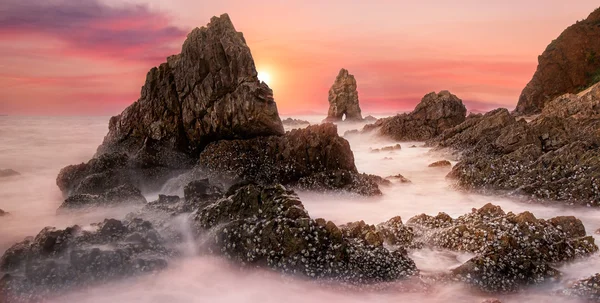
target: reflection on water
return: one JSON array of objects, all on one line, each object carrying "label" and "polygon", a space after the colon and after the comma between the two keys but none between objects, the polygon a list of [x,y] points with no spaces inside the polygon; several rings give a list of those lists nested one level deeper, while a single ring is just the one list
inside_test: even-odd
[{"label": "reflection on water", "polygon": [[[282,276],[268,270],[241,270],[216,257],[198,256],[197,247],[188,240],[183,250],[187,256],[172,263],[169,269],[156,275],[134,278],[71,293],[52,302],[291,302],[480,302],[489,296],[465,288],[461,285],[435,285],[426,291],[419,287],[423,283],[414,280],[399,282],[383,290],[364,290],[356,291],[320,286],[313,282]],[[36,234],[45,226],[63,227],[74,224],[87,224],[100,221],[107,217],[122,218],[135,208],[117,208],[57,215],[56,210],[63,199],[54,182],[58,171],[66,165],[88,161],[106,133],[108,117],[37,118],[15,117],[0,117],[0,168],[11,168],[21,172],[21,176],[0,180],[0,208],[10,212],[11,216],[0,219],[0,252],[27,236]],[[403,143],[400,151],[372,153],[370,149],[392,145],[393,142],[366,135],[348,136],[359,171],[384,176],[402,174],[413,182],[408,184],[397,183],[382,189],[384,196],[368,198],[341,194],[334,195],[300,192],[300,197],[313,218],[323,217],[338,223],[360,220],[375,224],[399,215],[405,220],[420,213],[435,214],[445,212],[454,217],[464,214],[489,202],[499,205],[506,211],[520,212],[526,209],[541,219],[561,215],[574,215],[583,220],[589,235],[600,226],[600,211],[595,209],[524,204],[507,198],[469,194],[454,190],[444,178],[449,168],[428,168],[429,163],[442,159],[440,155],[432,154],[418,142]],[[425,275],[447,270],[460,264],[471,256],[447,251],[425,249],[411,252],[411,256]],[[494,296],[505,302],[570,302],[552,294],[552,285],[509,296]],[[576,279],[600,272],[599,254],[589,258],[565,265],[561,269],[565,274],[565,280]],[[339,126],[339,132],[361,128],[363,124],[344,124]],[[185,216],[176,221],[184,232],[190,224]],[[323,117],[305,116],[296,118],[318,123]],[[170,186],[182,183],[173,181]],[[171,187],[170,191],[181,191]]]}]

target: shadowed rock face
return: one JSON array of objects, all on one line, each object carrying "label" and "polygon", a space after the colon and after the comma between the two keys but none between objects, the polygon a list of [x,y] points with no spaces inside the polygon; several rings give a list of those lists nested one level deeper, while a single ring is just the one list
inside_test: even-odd
[{"label": "shadowed rock face", "polygon": [[375,180],[369,176],[358,173],[354,161],[354,157],[348,142],[337,135],[337,126],[328,123],[290,131],[283,136],[260,137],[248,140],[223,140],[210,144],[200,156],[199,166],[212,172],[219,174],[225,173],[231,177],[268,184],[280,183],[286,185],[297,185],[304,188],[323,190],[338,190],[342,189],[367,195],[381,194]]},{"label": "shadowed rock face", "polygon": [[341,69],[334,83],[329,91],[329,103],[330,105],[327,118],[324,120],[327,122],[335,122],[342,121],[345,114],[346,121],[362,121],[361,108],[360,110],[357,88],[357,84],[355,78],[345,69]]},{"label": "shadowed rock face", "polygon": [[167,61],[149,72],[139,100],[130,106],[118,116],[111,118],[108,133],[98,150],[99,154],[118,151],[133,155],[148,149],[161,153],[163,158],[173,155],[196,155],[210,142],[222,139],[243,139],[266,135],[280,135],[284,133],[271,90],[266,84],[259,82],[253,59],[242,33],[236,31],[228,15],[224,14],[220,17],[213,17],[207,26],[194,29],[188,36],[184,43],[180,54],[169,57]]},{"label": "shadowed rock face", "polygon": [[517,112],[523,114],[535,114],[540,113],[547,103],[557,97],[566,93],[576,93],[600,80],[600,9],[597,9],[586,19],[567,28],[558,38],[551,42],[546,49],[538,59],[539,63],[536,71],[532,79],[523,90],[516,108]]},{"label": "shadowed rock face", "polygon": [[425,141],[433,138],[439,135],[445,130],[455,126],[465,121],[466,109],[462,102],[459,98],[447,91],[442,91],[437,94],[433,92],[425,95],[421,101],[411,113],[402,114],[392,117],[377,120],[377,122],[364,127],[363,131],[378,130],[379,134],[400,141]]}]

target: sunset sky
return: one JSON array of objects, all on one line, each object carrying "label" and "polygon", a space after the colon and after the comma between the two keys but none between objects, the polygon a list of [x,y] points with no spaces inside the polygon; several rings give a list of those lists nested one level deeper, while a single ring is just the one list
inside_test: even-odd
[{"label": "sunset sky", "polygon": [[341,67],[347,68],[357,79],[361,106],[365,114],[410,110],[428,92],[446,89],[460,97],[471,110],[486,110],[500,106],[514,108],[520,92],[535,71],[538,54],[569,25],[588,16],[599,4],[598,0],[514,0],[492,1],[470,0],[371,1],[361,0],[306,0],[300,1],[248,0],[138,0],[128,1],[106,0],[1,0],[0,5],[0,114],[47,115],[110,115],[118,113],[137,99],[148,69],[164,61],[168,55],[178,53],[187,33],[194,27],[206,25],[212,15],[229,14],[238,31],[243,32],[251,49],[259,72],[268,73],[280,114],[326,113],[328,90]]}]

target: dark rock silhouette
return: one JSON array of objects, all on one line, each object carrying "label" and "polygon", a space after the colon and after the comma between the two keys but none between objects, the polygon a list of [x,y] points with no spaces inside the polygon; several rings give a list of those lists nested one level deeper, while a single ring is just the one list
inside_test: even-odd
[{"label": "dark rock silhouette", "polygon": [[515,111],[521,114],[535,114],[540,113],[547,103],[566,93],[577,93],[600,80],[600,7],[590,14],[587,19],[575,23],[562,32],[560,36],[549,44],[546,49],[538,59],[539,63],[536,71],[531,80],[523,90]]},{"label": "dark rock silhouette", "polygon": [[307,128],[293,130],[282,136],[263,137],[247,140],[225,140],[211,143],[200,156],[199,165],[203,168],[216,173],[230,175],[232,179],[239,178],[266,184],[280,183],[286,185],[296,185],[304,188],[324,190],[346,190],[368,195],[381,194],[375,179],[357,172],[353,154],[347,141],[337,135],[337,127],[333,124],[328,123],[319,125],[308,126]]},{"label": "dark rock silhouette", "polygon": [[428,167],[438,168],[436,167],[451,167],[451,163],[449,161],[445,160],[439,160],[441,161],[437,161],[430,164],[429,163]]},{"label": "dark rock silhouette", "polygon": [[10,177],[20,175],[20,173],[12,169],[0,169],[0,178],[6,177]]},{"label": "dark rock silhouette", "polygon": [[375,130],[381,135],[391,138],[398,141],[425,141],[433,138],[439,135],[445,130],[453,127],[465,121],[466,109],[462,102],[459,98],[447,91],[442,91],[438,94],[433,92],[425,95],[421,101],[411,113],[400,114],[393,117],[379,119],[376,123],[367,125],[363,128],[363,132]]},{"label": "dark rock silhouette", "polygon": [[303,120],[290,118],[286,118],[288,119],[282,120],[283,125],[285,126],[294,127],[304,127],[310,125],[310,122]]},{"label": "dark rock silhouette", "polygon": [[334,83],[329,91],[329,96],[328,100],[330,105],[327,118],[323,122],[337,122],[342,121],[345,115],[345,121],[362,121],[362,117],[357,90],[357,84],[355,78],[347,70],[342,68],[336,78]]},{"label": "dark rock silhouette", "polygon": [[1,209],[0,210],[0,217],[7,216],[11,213],[5,211]]}]

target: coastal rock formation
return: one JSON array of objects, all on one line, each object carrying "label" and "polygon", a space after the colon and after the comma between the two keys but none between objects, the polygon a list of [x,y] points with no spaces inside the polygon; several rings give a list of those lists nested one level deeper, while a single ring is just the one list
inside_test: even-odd
[{"label": "coastal rock formation", "polygon": [[382,148],[371,149],[369,150],[373,153],[386,152],[391,152],[401,150],[402,148],[400,144],[394,144],[396,145],[382,147]]},{"label": "coastal rock formation", "polygon": [[460,162],[456,165],[448,176],[456,181],[461,188],[480,190],[496,190],[523,195],[536,199],[560,201],[595,206],[600,205],[600,150],[596,147],[600,146],[600,118],[598,107],[600,100],[600,83],[580,95],[564,95],[549,103],[537,118],[528,123],[523,119],[516,119],[504,109],[497,109],[486,114],[468,119],[463,123],[447,131],[429,143],[439,149],[449,148],[460,153]]},{"label": "coastal rock formation", "polygon": [[311,278],[340,281],[351,283],[371,283],[396,280],[416,273],[414,262],[408,257],[403,249],[391,251],[383,247],[381,242],[366,241],[360,237],[349,237],[332,222],[321,219],[311,219],[296,195],[280,185],[266,187],[249,184],[234,187],[229,190],[227,198],[222,199],[198,212],[196,219],[196,224],[200,231],[210,231],[214,236],[209,238],[212,251],[249,266],[266,266],[287,273],[304,275]]},{"label": "coastal rock formation", "polygon": [[406,224],[412,228],[415,235],[414,245],[418,247],[428,246],[474,253],[478,255],[452,271],[450,275],[453,279],[463,281],[490,292],[503,292],[516,290],[523,286],[540,283],[550,278],[557,277],[560,273],[552,267],[556,263],[570,261],[576,258],[590,255],[598,250],[593,237],[587,236],[582,222],[575,217],[563,216],[546,220],[537,218],[527,211],[520,214],[506,213],[498,206],[488,204],[478,209],[474,209],[471,213],[453,219],[443,212],[436,216],[420,215],[410,219]]},{"label": "coastal rock formation", "polygon": [[550,43],[546,49],[538,59],[539,63],[536,71],[531,80],[523,90],[515,111],[521,114],[535,114],[540,113],[547,103],[559,96],[568,93],[578,93],[593,84],[600,81],[600,7],[590,14],[587,19],[578,22],[569,27],[556,39]]},{"label": "coastal rock formation", "polygon": [[431,163],[427,166],[430,167],[437,168],[440,167],[451,167],[451,163],[447,160],[442,160]]},{"label": "coastal rock formation", "polygon": [[343,189],[367,195],[381,194],[375,180],[366,175],[359,174],[354,163],[354,157],[348,142],[337,135],[337,127],[333,124],[328,123],[290,131],[285,136],[275,136],[256,138],[248,140],[225,140],[211,143],[200,156],[199,164],[201,168],[220,174],[230,175],[232,179],[238,178],[266,184],[274,184],[278,183],[312,189]]},{"label": "coastal rock formation", "polygon": [[0,297],[10,302],[18,302],[22,299],[28,302],[37,301],[59,291],[126,276],[150,272],[165,268],[167,264],[166,258],[171,254],[163,244],[162,238],[149,222],[139,219],[124,221],[106,219],[102,223],[94,225],[90,228],[82,228],[76,225],[61,230],[49,227],[45,228],[34,238],[29,238],[10,247],[0,259],[0,272],[5,273],[0,279]]},{"label": "coastal rock formation", "polygon": [[342,68],[336,78],[334,83],[329,91],[329,96],[328,100],[330,105],[327,118],[326,117],[325,122],[338,122],[343,120],[345,115],[345,121],[362,121],[362,116],[358,98],[357,85],[355,78],[347,70]]},{"label": "coastal rock formation", "polygon": [[141,193],[140,190],[128,184],[112,188],[103,193],[98,195],[88,194],[77,194],[69,196],[62,204],[59,209],[65,209],[82,208],[94,206],[110,206],[128,204],[137,204],[144,205],[147,201]]},{"label": "coastal rock formation", "polygon": [[20,173],[12,169],[0,169],[0,178],[6,177],[10,177],[20,175]]},{"label": "coastal rock formation", "polygon": [[284,134],[283,129],[270,88],[258,80],[257,73],[251,53],[242,34],[236,31],[228,15],[213,17],[207,26],[194,29],[188,36],[184,43],[180,54],[168,57],[167,61],[149,72],[139,100],[126,109],[118,116],[111,118],[108,134],[98,150],[99,154],[110,152],[123,152],[133,156],[144,150],[149,153],[160,152],[162,160],[168,160],[171,153],[175,162],[181,155],[196,156],[210,142],[222,139],[245,139],[259,136]]},{"label": "coastal rock formation", "polygon": [[445,130],[453,127],[465,121],[466,109],[462,102],[459,98],[447,91],[442,91],[437,94],[433,92],[425,95],[421,101],[411,113],[400,114],[393,117],[379,119],[376,123],[364,126],[363,131],[377,130],[379,134],[393,139],[399,141],[425,141],[433,138],[439,135]]},{"label": "coastal rock formation", "polygon": [[600,302],[600,273],[593,276],[585,279],[583,279],[578,281],[572,284],[569,288],[562,291],[562,293],[566,295],[579,297],[588,301],[589,302]]},{"label": "coastal rock formation", "polygon": [[5,211],[1,209],[0,210],[0,217],[7,216],[11,213]]},{"label": "coastal rock formation", "polygon": [[310,125],[310,122],[303,120],[290,118],[286,118],[288,119],[282,120],[283,125],[285,126],[297,128],[295,127],[304,127]]}]

